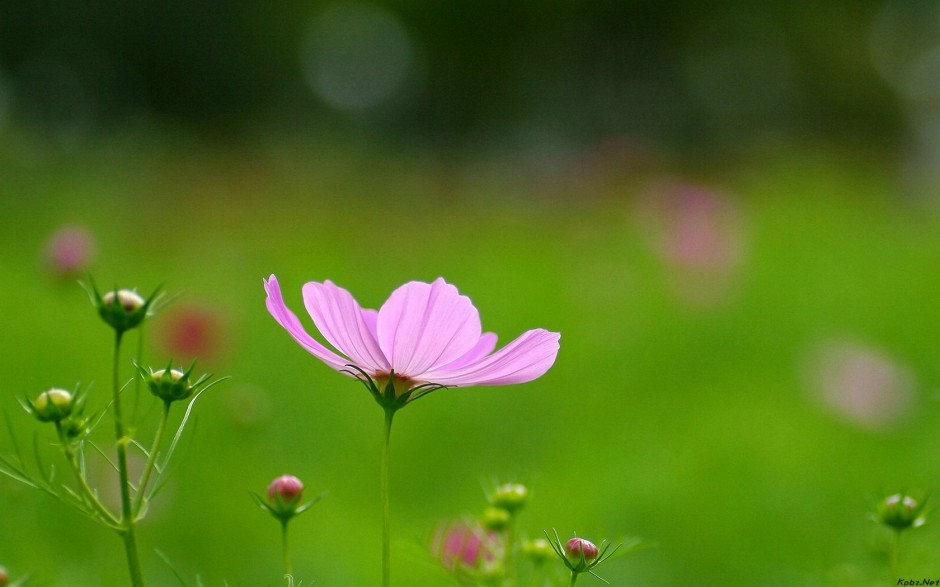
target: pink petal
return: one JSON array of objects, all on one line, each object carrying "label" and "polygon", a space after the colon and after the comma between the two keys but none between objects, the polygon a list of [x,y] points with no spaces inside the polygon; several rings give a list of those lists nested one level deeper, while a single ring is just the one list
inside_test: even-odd
[{"label": "pink petal", "polygon": [[323,283],[309,282],[303,286],[303,295],[305,306],[319,331],[328,342],[348,357],[352,363],[364,370],[373,373],[389,370],[389,364],[366,323],[362,309],[350,293],[327,280]]},{"label": "pink petal", "polygon": [[303,347],[313,355],[334,369],[341,371],[347,369],[346,365],[351,361],[336,354],[321,344],[307,333],[298,319],[285,305],[276,277],[272,274],[264,283],[267,294],[266,305],[269,312],[280,325]]},{"label": "pink petal", "polygon": [[408,376],[421,373],[452,362],[469,352],[481,339],[481,327],[478,312],[468,297],[459,294],[458,289],[439,278],[431,284],[419,282],[409,282],[395,290],[379,311],[377,326],[378,343],[397,374]]},{"label": "pink petal", "polygon": [[546,372],[554,363],[559,347],[560,334],[542,329],[534,329],[526,332],[497,352],[478,361],[455,369],[442,369],[425,372],[416,378],[422,381],[438,383],[446,385],[495,385],[521,383],[536,379]]},{"label": "pink petal", "polygon": [[480,338],[477,344],[469,351],[456,360],[446,365],[436,368],[435,371],[450,370],[455,370],[475,362],[492,353],[495,348],[497,341],[497,335],[493,333],[484,333]]},{"label": "pink petal", "polygon": [[362,314],[363,320],[374,340],[378,340],[377,333],[377,327],[378,311],[371,309],[362,309]]}]

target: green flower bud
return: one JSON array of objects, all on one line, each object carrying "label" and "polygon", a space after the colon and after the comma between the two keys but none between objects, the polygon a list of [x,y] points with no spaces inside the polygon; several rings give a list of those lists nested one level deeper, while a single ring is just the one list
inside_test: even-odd
[{"label": "green flower bud", "polygon": [[159,398],[169,402],[185,399],[191,395],[192,389],[188,384],[186,375],[183,371],[176,369],[162,369],[152,373],[147,381],[148,386],[152,394]]},{"label": "green flower bud", "polygon": [[134,291],[126,289],[108,292],[103,295],[99,307],[99,314],[105,322],[112,326],[116,330],[122,332],[139,326],[145,320],[148,305],[144,298]]},{"label": "green flower bud", "polygon": [[186,371],[180,369],[168,368],[152,371],[138,367],[141,377],[147,384],[149,389],[152,394],[168,403],[187,399],[206,384],[211,375],[205,374],[195,381],[190,381],[189,377],[193,367]]},{"label": "green flower bud", "polygon": [[886,498],[879,504],[877,518],[883,524],[897,530],[902,530],[913,527],[919,527],[925,523],[925,518],[921,515],[924,506],[908,495],[895,494]]},{"label": "green flower bud", "polygon": [[119,333],[138,327],[147,317],[153,303],[158,296],[159,287],[147,300],[135,291],[129,289],[111,290],[101,296],[92,281],[86,288],[93,304],[97,309],[100,317]]},{"label": "green flower bud", "polygon": [[522,552],[532,560],[536,565],[541,564],[552,557],[555,553],[547,539],[539,538],[530,541],[526,541],[522,546]]},{"label": "green flower bud", "polygon": [[515,513],[525,505],[528,497],[528,490],[524,485],[516,483],[508,483],[496,488],[491,497],[492,504],[507,511],[511,514]]},{"label": "green flower bud", "polygon": [[74,399],[71,392],[57,388],[53,388],[41,393],[30,405],[32,414],[41,422],[60,422],[71,414],[74,404]]},{"label": "green flower bud", "polygon": [[484,527],[488,530],[499,532],[507,528],[512,520],[512,516],[510,512],[504,509],[497,507],[488,507],[484,510],[481,522]]}]

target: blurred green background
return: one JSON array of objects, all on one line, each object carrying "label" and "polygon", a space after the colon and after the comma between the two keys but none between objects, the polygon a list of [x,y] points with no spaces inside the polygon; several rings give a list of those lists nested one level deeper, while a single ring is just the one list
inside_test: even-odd
[{"label": "blurred green background", "polygon": [[[596,539],[639,535],[656,546],[607,565],[599,573],[616,585],[894,585],[869,514],[878,498],[903,489],[922,496],[937,489],[940,358],[940,187],[937,183],[940,9],[934,2],[691,3],[191,3],[36,2],[4,7],[0,27],[0,267],[9,281],[0,291],[3,404],[23,445],[37,437],[53,463],[52,434],[20,411],[15,399],[54,386],[90,385],[93,409],[107,404],[111,337],[72,277],[48,260],[63,229],[90,252],[82,263],[102,286],[165,287],[180,297],[147,329],[147,362],[162,367],[169,358],[232,378],[200,399],[196,432],[175,475],[140,530],[144,565],[153,585],[176,584],[158,549],[189,579],[199,574],[207,585],[280,585],[279,529],[248,497],[288,472],[329,497],[293,524],[296,575],[307,584],[353,586],[379,583],[380,517],[378,478],[382,415],[363,389],[307,355],[265,312],[262,278],[277,274],[287,302],[306,322],[299,290],[305,281],[331,279],[374,308],[403,281],[443,276],[469,295],[503,344],[531,327],[562,332],[558,362],[542,379],[520,386],[439,391],[399,414],[392,441],[393,579],[396,585],[448,585],[425,548],[437,524],[483,509],[481,483],[492,478],[525,482],[534,496],[520,523],[533,536],[551,528]],[[48,497],[3,477],[0,481],[0,564],[40,585],[124,585],[126,571],[119,540]],[[937,521],[904,537],[902,577],[940,576]],[[152,412],[139,423],[144,438],[153,424]]]}]

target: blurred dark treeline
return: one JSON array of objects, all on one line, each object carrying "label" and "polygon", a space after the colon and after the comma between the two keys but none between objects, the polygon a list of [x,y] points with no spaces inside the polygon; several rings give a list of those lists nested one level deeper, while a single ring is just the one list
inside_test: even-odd
[{"label": "blurred dark treeline", "polygon": [[904,120],[895,91],[875,72],[870,49],[873,22],[886,3],[878,0],[674,2],[640,1],[498,1],[448,2],[405,0],[379,2],[147,0],[35,0],[27,3],[5,0],[0,15],[0,98],[7,123],[81,131],[143,118],[231,131],[258,122],[354,124],[434,141],[546,134],[577,142],[616,136],[702,147],[775,138],[826,136],[891,144],[900,138]]}]

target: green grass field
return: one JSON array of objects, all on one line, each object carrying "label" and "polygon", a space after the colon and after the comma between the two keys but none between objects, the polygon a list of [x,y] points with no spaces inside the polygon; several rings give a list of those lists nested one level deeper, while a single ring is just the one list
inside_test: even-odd
[{"label": "green grass field", "polygon": [[[653,546],[598,569],[614,585],[888,585],[900,578],[940,577],[940,519],[904,536],[899,578],[872,551],[876,526],[866,518],[876,499],[898,491],[935,492],[940,482],[940,304],[940,206],[900,185],[888,160],[811,150],[767,153],[686,173],[686,179],[722,189],[734,205],[741,260],[715,284],[709,275],[688,275],[658,254],[643,209],[643,190],[665,170],[678,177],[684,170],[664,165],[598,176],[569,169],[552,175],[481,160],[454,160],[397,147],[358,148],[348,143],[264,140],[250,147],[195,144],[176,137],[152,143],[130,137],[110,140],[78,154],[38,157],[11,142],[0,147],[0,271],[7,279],[0,293],[3,314],[0,406],[9,414],[20,442],[29,447],[35,432],[51,464],[53,435],[21,411],[15,400],[53,386],[91,385],[90,407],[101,409],[108,401],[110,337],[78,285],[56,282],[43,271],[41,256],[45,240],[61,224],[84,224],[99,240],[93,275],[101,286],[165,287],[180,296],[174,305],[210,306],[222,318],[223,341],[217,357],[196,366],[230,378],[197,403],[198,423],[178,470],[140,529],[144,566],[153,586],[176,584],[160,550],[183,576],[212,585],[281,585],[279,529],[249,498],[277,475],[291,472],[304,480],[311,495],[327,489],[330,496],[293,523],[295,570],[304,585],[354,586],[379,584],[381,531],[378,480],[382,414],[362,388],[308,356],[265,312],[262,278],[277,274],[289,305],[305,320],[299,291],[305,281],[330,279],[353,292],[363,307],[377,307],[400,283],[443,276],[471,298],[502,345],[529,328],[543,327],[563,333],[557,364],[541,379],[520,386],[439,390],[398,415],[392,441],[393,583],[403,586],[446,586],[448,579],[423,550],[437,523],[481,509],[481,483],[491,478],[525,482],[534,495],[520,522],[532,537],[552,528],[595,539],[640,536]],[[15,576],[32,573],[31,585],[125,585],[127,576],[119,539],[47,496],[0,477],[0,562]],[[817,349],[840,339],[880,351],[908,375],[908,406],[876,428],[841,416],[814,398],[809,370]],[[168,352],[155,342],[146,348],[147,364],[164,367]],[[0,452],[11,452],[10,438],[2,435]]]}]

